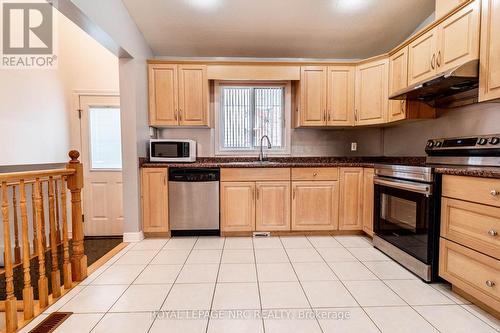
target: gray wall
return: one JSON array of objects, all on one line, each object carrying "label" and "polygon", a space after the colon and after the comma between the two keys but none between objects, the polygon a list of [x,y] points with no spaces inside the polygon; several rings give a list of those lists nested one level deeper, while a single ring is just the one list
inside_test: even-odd
[{"label": "gray wall", "polygon": [[[292,145],[291,150],[292,156],[375,156],[383,154],[382,147],[382,130],[377,128],[365,129],[345,129],[341,130],[323,129],[291,129],[291,141]],[[159,133],[158,137],[168,139],[184,139],[189,138],[197,141],[198,145],[198,156],[203,157],[207,157],[214,156],[214,129],[162,129]],[[350,146],[351,142],[358,142],[358,150],[355,152],[350,152]]]},{"label": "gray wall", "polygon": [[437,119],[406,123],[392,127],[385,128],[383,137],[384,155],[389,156],[425,156],[424,149],[427,139],[432,138],[461,136],[500,133],[500,103],[481,103],[455,109],[444,110],[440,110]]}]

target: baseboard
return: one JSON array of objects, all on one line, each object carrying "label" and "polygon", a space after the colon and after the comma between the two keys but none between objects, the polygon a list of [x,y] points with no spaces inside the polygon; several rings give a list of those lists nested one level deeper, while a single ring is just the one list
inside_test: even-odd
[{"label": "baseboard", "polygon": [[141,231],[137,232],[125,232],[123,235],[123,242],[129,243],[133,243],[142,241],[144,238],[144,233]]}]

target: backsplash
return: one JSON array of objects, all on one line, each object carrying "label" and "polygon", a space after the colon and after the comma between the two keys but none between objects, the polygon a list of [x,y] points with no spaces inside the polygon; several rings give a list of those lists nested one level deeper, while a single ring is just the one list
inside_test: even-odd
[{"label": "backsplash", "polygon": [[[363,129],[316,129],[308,128],[306,129],[291,129],[291,156],[302,156],[306,157],[313,156],[382,156],[382,130],[377,128]],[[184,129],[174,128],[172,129],[161,129],[159,132],[159,138],[170,139],[192,139],[198,142],[198,156],[207,157],[215,156],[214,141],[215,129]],[[350,146],[351,142],[357,142],[358,148],[357,152],[350,152]]]}]

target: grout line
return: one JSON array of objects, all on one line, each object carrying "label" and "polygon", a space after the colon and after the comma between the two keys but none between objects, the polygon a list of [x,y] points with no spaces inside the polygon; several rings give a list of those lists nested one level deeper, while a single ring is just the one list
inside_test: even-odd
[{"label": "grout line", "polygon": [[265,333],[266,329],[265,328],[264,319],[262,314],[263,312],[262,302],[260,286],[258,273],[256,256],[254,243],[254,239],[252,236],[251,240],[252,244],[252,251],[254,259],[254,262],[256,274],[256,279],[258,295],[260,308],[261,318],[261,324],[263,329],[263,333]]},{"label": "grout line", "polygon": [[222,260],[226,239],[225,236],[224,239],[221,254],[219,259],[219,263],[216,277],[213,290],[212,297],[208,314],[209,315],[207,320],[205,332],[206,333],[208,332],[210,322],[210,318],[213,307],[214,300],[215,298],[215,294],[217,289],[218,279],[220,271]]},{"label": "grout line", "polygon": [[[316,322],[320,330],[320,331],[324,333],[324,331],[317,317],[307,294],[305,291],[301,281],[292,263],[287,250],[282,241],[281,237],[279,237],[280,242],[281,242],[287,256],[289,260],[289,263],[293,270],[296,276],[297,280],[304,295],[316,320]],[[314,246],[307,237],[303,236],[312,247],[315,250]]]},{"label": "grout line", "polygon": [[[197,237],[191,248],[190,247],[189,252],[184,261],[184,262],[181,266],[181,268],[177,274],[176,278],[174,280],[171,285],[171,287],[168,292],[165,298],[160,306],[158,311],[161,311],[170,293],[174,287],[175,284],[186,263],[194,248],[198,240],[198,237]],[[147,333],[149,333],[157,319],[156,317],[155,319],[153,319],[147,331]],[[162,251],[160,249],[160,251],[157,255]],[[162,249],[167,245],[165,244],[163,248]],[[170,237],[169,242],[171,239]]]},{"label": "grout line", "polygon": [[[483,310],[476,305],[472,304],[456,304],[477,318],[482,321],[489,326],[496,330],[498,330],[498,329],[486,321],[484,320],[466,307],[465,306],[465,305],[469,306],[473,306],[477,307],[480,311],[484,311],[485,310]],[[489,313],[485,311],[486,313],[490,315]],[[496,319],[496,317],[492,316],[492,317]]]}]

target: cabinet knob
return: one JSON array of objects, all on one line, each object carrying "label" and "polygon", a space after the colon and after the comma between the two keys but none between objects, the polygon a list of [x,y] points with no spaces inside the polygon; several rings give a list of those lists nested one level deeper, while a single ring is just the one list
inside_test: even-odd
[{"label": "cabinet knob", "polygon": [[493,237],[498,235],[498,232],[496,230],[492,229],[488,231],[488,233],[490,236],[494,236]]},{"label": "cabinet knob", "polygon": [[317,174],[315,171],[313,174],[314,177],[318,175]]},{"label": "cabinet knob", "polygon": [[495,286],[496,285],[494,281],[488,280],[485,282],[486,286],[491,288]]},{"label": "cabinet knob", "polygon": [[500,192],[495,189],[492,189],[490,192],[491,195],[494,196],[498,196],[500,193]]}]

